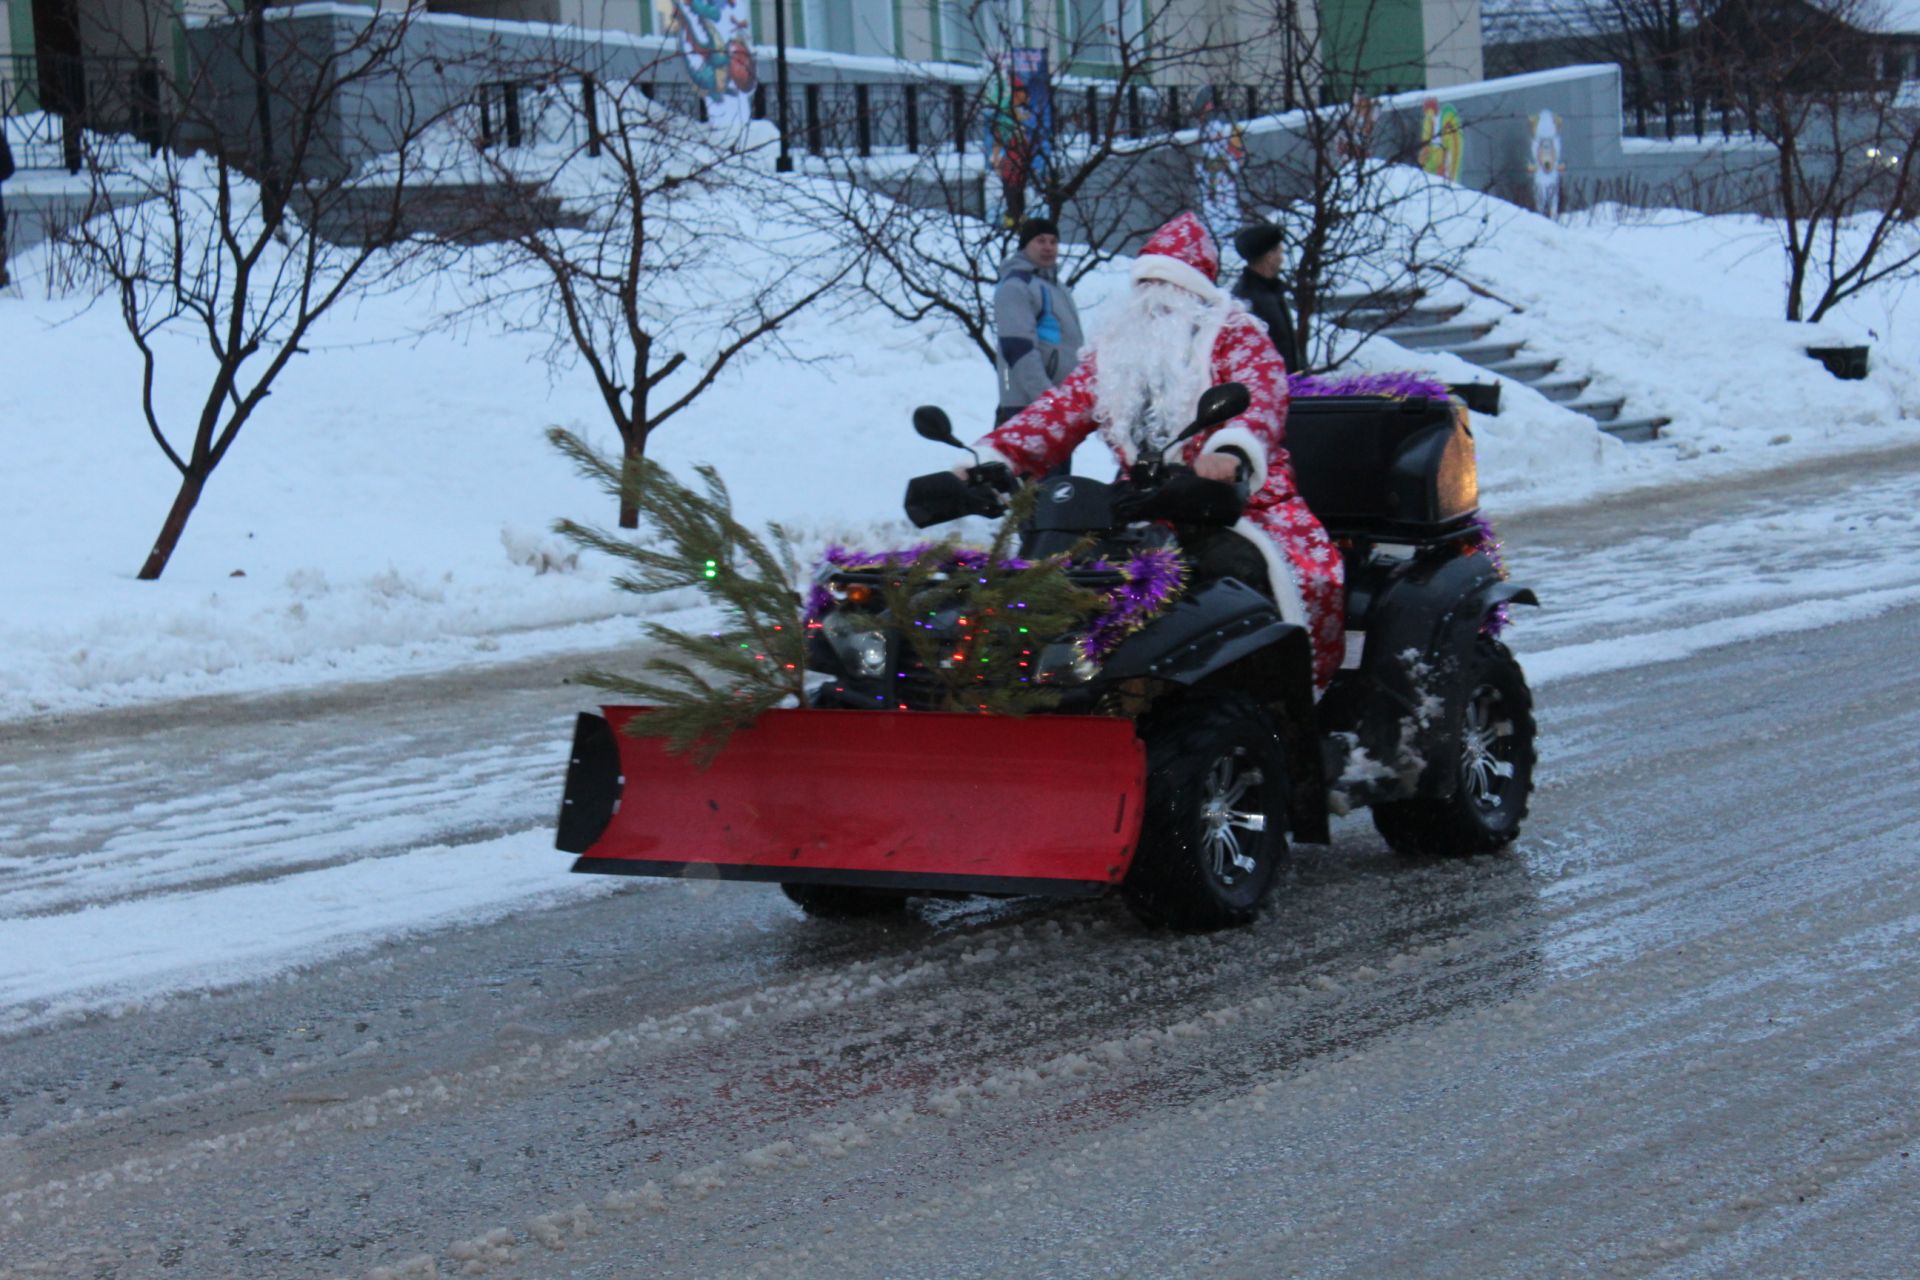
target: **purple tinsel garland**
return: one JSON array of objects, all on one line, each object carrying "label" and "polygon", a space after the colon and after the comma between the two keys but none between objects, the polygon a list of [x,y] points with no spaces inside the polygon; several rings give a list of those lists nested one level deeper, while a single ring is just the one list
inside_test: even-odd
[{"label": "purple tinsel garland", "polygon": [[[1477,549],[1485,554],[1503,581],[1508,575],[1502,544],[1490,520],[1483,513],[1475,512],[1471,522],[1477,536]],[[1497,639],[1511,621],[1509,606],[1503,603],[1495,606],[1488,615],[1483,630],[1488,637]]]},{"label": "purple tinsel garland", "polygon": [[1290,395],[1295,398],[1327,396],[1388,396],[1400,398],[1423,397],[1445,399],[1451,394],[1446,385],[1426,375],[1405,372],[1347,374],[1335,376],[1304,374],[1289,374],[1288,381]]},{"label": "purple tinsel garland", "polygon": [[[1184,586],[1186,567],[1175,549],[1156,547],[1117,565],[1099,559],[1080,567],[1095,571],[1118,572],[1125,581],[1105,595],[1103,609],[1079,642],[1082,652],[1093,661],[1103,661],[1121,642],[1168,605]],[[834,544],[822,555],[825,563],[843,571],[869,571],[910,566],[936,544],[924,543],[914,547],[880,552],[854,551]],[[987,552],[961,547],[940,568],[976,572],[988,566]],[[806,616],[809,622],[817,621],[834,605],[833,596],[824,583],[816,583],[808,595]],[[1033,562],[1017,559],[999,560],[997,568],[1016,572],[1031,567]]]},{"label": "purple tinsel garland", "polygon": [[1162,610],[1177,596],[1185,583],[1186,567],[1176,551],[1170,548],[1152,548],[1116,567],[1126,581],[1106,596],[1106,609],[1095,619],[1079,642],[1082,653],[1095,662],[1103,661],[1129,636]]}]

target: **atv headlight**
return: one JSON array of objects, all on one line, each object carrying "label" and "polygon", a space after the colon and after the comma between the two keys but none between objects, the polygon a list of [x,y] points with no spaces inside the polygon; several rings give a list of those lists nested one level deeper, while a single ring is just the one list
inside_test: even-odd
[{"label": "atv headlight", "polygon": [[1071,683],[1088,683],[1099,674],[1100,665],[1084,654],[1078,643],[1051,643],[1043,649],[1040,661],[1040,679],[1044,682]]},{"label": "atv headlight", "polygon": [[827,616],[825,623],[826,634],[835,651],[852,675],[875,678],[886,670],[889,656],[886,630],[870,625],[870,617],[849,611],[835,611]]}]

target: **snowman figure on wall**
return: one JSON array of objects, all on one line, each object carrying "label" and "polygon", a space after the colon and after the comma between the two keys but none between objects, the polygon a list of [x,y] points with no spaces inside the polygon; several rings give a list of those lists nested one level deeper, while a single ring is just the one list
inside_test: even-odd
[{"label": "snowman figure on wall", "polygon": [[1563,166],[1556,118],[1550,109],[1543,109],[1533,120],[1530,161],[1527,167],[1532,174],[1534,210],[1547,218],[1557,220],[1561,202],[1561,175]]}]

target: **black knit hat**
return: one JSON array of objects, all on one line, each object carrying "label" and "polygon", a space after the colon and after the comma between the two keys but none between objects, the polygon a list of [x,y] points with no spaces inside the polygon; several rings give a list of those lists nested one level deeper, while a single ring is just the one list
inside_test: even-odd
[{"label": "black knit hat", "polygon": [[1279,247],[1283,238],[1280,229],[1272,223],[1263,222],[1246,227],[1235,234],[1234,243],[1236,251],[1243,260],[1250,263]]},{"label": "black knit hat", "polygon": [[1035,217],[1024,220],[1019,226],[1017,232],[1017,247],[1023,250],[1031,240],[1041,235],[1051,235],[1058,238],[1060,232],[1055,222],[1045,217]]}]

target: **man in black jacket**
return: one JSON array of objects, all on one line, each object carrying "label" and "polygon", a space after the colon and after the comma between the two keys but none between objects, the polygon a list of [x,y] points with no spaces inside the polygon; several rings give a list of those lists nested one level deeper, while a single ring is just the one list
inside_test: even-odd
[{"label": "man in black jacket", "polygon": [[1276,349],[1290,372],[1298,371],[1300,363],[1297,341],[1290,308],[1283,288],[1278,279],[1282,262],[1281,231],[1272,223],[1258,223],[1236,233],[1234,244],[1246,266],[1232,291],[1233,295],[1246,301],[1252,314],[1264,323]]}]

